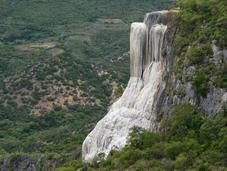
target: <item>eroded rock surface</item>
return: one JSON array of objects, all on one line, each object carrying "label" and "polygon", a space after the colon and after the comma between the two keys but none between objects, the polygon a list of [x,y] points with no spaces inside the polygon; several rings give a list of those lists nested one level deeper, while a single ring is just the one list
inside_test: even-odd
[{"label": "eroded rock surface", "polygon": [[131,76],[128,85],[121,98],[113,104],[108,113],[96,126],[92,132],[88,135],[83,144],[83,158],[85,162],[90,163],[98,156],[106,157],[112,150],[118,150],[123,148],[126,144],[129,134],[133,127],[139,127],[144,129],[153,131],[158,128],[156,120],[157,120],[156,110],[158,104],[157,102],[160,97],[165,86],[164,79],[164,74],[167,69],[167,55],[170,51],[166,38],[166,34],[170,31],[168,27],[169,17],[175,12],[169,11],[160,11],[146,14],[145,18],[143,23],[134,23],[131,25],[130,44],[130,74]]}]

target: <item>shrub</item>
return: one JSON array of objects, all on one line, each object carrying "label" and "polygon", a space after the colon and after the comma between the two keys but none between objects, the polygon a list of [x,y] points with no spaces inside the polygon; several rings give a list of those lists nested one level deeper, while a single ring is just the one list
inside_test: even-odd
[{"label": "shrub", "polygon": [[67,163],[63,166],[57,169],[56,171],[74,171],[83,167],[82,160],[76,160],[72,161],[68,163]]},{"label": "shrub", "polygon": [[185,151],[187,150],[185,146],[186,146],[183,141],[182,143],[177,141],[176,142],[174,141],[169,143],[168,143],[167,147],[166,151],[167,149],[167,153],[170,158],[170,159],[175,160],[175,157],[179,155],[180,153]]},{"label": "shrub", "polygon": [[162,142],[158,143],[152,144],[154,145],[150,148],[151,152],[151,157],[153,157],[157,159],[161,159],[167,156],[166,148],[166,144]]},{"label": "shrub", "polygon": [[180,51],[184,48],[188,46],[190,44],[190,40],[186,37],[185,37],[178,35],[177,35],[175,39],[175,43],[177,48],[180,48],[178,50]]},{"label": "shrub", "polygon": [[185,104],[183,105],[179,105],[174,107],[172,111],[173,117],[172,117],[168,120],[162,123],[162,127],[166,130],[167,137],[168,136],[172,139],[177,138],[175,139],[180,139],[186,136],[188,133],[190,129],[195,130],[199,129],[200,125],[202,124],[202,120],[203,120],[201,115],[196,115],[194,114],[195,110],[194,106],[193,106],[189,104]]},{"label": "shrub", "polygon": [[[142,170],[148,168],[151,170],[201,170],[219,170],[226,167],[226,141],[227,121],[224,116],[217,116],[205,117],[198,114],[192,105],[186,104],[177,106],[172,110],[173,116],[166,121],[162,126],[164,132],[159,132],[153,133],[144,131],[140,129],[134,129],[134,133],[132,133],[128,146],[121,151],[111,153],[107,160],[91,168],[97,170],[135,170],[137,169]],[[179,131],[182,129],[183,127],[183,131]]]},{"label": "shrub", "polygon": [[193,79],[192,83],[196,90],[197,96],[200,97],[198,96],[206,97],[207,93],[209,89],[209,88],[206,75],[202,72],[197,72]]},{"label": "shrub", "polygon": [[222,88],[227,88],[227,62],[225,62],[219,67],[216,66],[216,74],[215,72],[216,78],[215,82],[217,85],[218,86]]},{"label": "shrub", "polygon": [[192,48],[188,49],[187,56],[189,60],[189,64],[192,65],[198,65],[202,64],[206,56],[208,56],[212,54],[212,50],[209,44],[203,44],[205,45],[201,45],[200,47],[190,47]]},{"label": "shrub", "polygon": [[0,156],[6,154],[7,153],[4,149],[0,147]]},{"label": "shrub", "polygon": [[143,156],[142,152],[140,150],[134,149],[129,149],[125,151],[124,151],[119,158],[119,162],[120,161],[126,166],[128,166],[132,164]]},{"label": "shrub", "polygon": [[129,144],[130,142],[130,146],[136,148],[141,149],[145,149],[149,147],[152,147],[152,145],[161,141],[161,136],[158,134],[147,132],[143,132],[136,136],[135,135],[134,137],[132,133],[132,138],[131,137]]},{"label": "shrub", "polygon": [[[227,122],[226,117],[224,120],[223,117],[217,116],[215,117],[206,118],[205,122],[201,125],[200,132],[200,141],[206,144],[208,143],[209,145],[209,141],[213,140],[218,138],[219,135],[223,137],[223,133],[225,129],[221,129],[227,124]],[[219,132],[222,130],[223,132],[219,134]]]},{"label": "shrub", "polygon": [[123,94],[124,90],[120,85],[119,88],[118,86],[115,92],[115,96],[118,98]]},{"label": "shrub", "polygon": [[178,155],[175,161],[174,162],[174,167],[177,169],[181,170],[185,170],[185,169],[187,166],[187,162],[188,160],[186,154],[182,153],[183,154]]}]

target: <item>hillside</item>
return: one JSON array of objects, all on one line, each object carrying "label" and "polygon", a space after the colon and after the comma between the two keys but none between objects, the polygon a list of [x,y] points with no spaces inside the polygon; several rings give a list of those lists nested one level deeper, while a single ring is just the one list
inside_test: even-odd
[{"label": "hillside", "polygon": [[[226,12],[227,4],[225,0],[212,1],[200,0],[178,0],[175,7],[179,7],[179,11],[175,11],[175,20],[173,21],[172,11],[165,11],[146,14],[144,23],[133,23],[131,29],[131,77],[127,88],[121,98],[129,100],[116,102],[104,118],[100,121],[84,141],[83,152],[83,163],[91,164],[84,167],[90,170],[190,170],[226,170],[227,166],[226,128],[227,124],[226,116],[227,114],[227,92],[226,81],[227,71],[226,67],[227,57],[226,50],[227,46],[226,31]],[[63,167],[58,170],[74,170],[82,167],[82,160],[77,160],[68,163]],[[148,52],[147,47],[156,52],[159,50],[163,53],[153,57],[148,68],[150,72],[146,73],[146,59],[150,57]],[[129,137],[127,144],[124,148],[120,140],[125,140],[127,128],[132,124],[137,125]],[[155,128],[150,128],[146,126],[148,117],[155,118],[155,121],[149,120]],[[147,92],[147,85],[154,88],[157,93],[154,96],[151,91]],[[152,108],[151,113],[142,110],[152,103]],[[156,80],[155,76],[163,71],[162,79]],[[146,29],[151,29],[147,31],[152,35],[147,38]],[[145,106],[144,108],[140,108],[137,103]],[[151,81],[146,77],[150,75],[152,77]],[[160,65],[164,68],[153,68]],[[165,34],[163,39],[159,35]],[[140,123],[133,122],[138,119]],[[147,100],[146,97],[152,97]],[[101,160],[106,157],[107,156],[106,160]],[[155,87],[158,83],[160,86]],[[147,96],[150,92],[151,96]]]},{"label": "hillside", "polygon": [[[172,118],[162,123],[162,131],[157,133],[149,132],[136,128],[132,134],[132,138],[128,141],[128,145],[120,152],[114,152],[108,157],[106,161],[94,165],[87,170],[97,170],[102,171],[117,170],[125,170],[130,171],[139,170],[143,171],[150,170],[180,170],[202,170],[207,171],[220,170],[224,171],[227,167],[226,162],[227,148],[226,143],[227,139],[226,135],[227,125],[227,121],[226,116],[217,116],[207,117],[196,111],[194,107],[189,105],[183,105],[177,106],[172,111],[174,115]],[[80,162],[75,161],[68,164],[65,168],[73,170],[72,168],[81,167]],[[58,170],[64,170],[64,166],[62,168]]]},{"label": "hillside", "polygon": [[31,154],[44,153],[51,159],[57,159],[65,155],[76,158],[80,152],[80,146],[87,133],[93,128],[95,123],[105,114],[110,103],[120,96],[129,76],[128,32],[130,23],[141,19],[145,12],[162,9],[170,3],[166,0],[158,0],[154,1],[148,0],[141,1],[137,0],[123,0],[119,1],[103,0],[70,0],[66,1],[52,0],[18,0],[12,1],[0,0],[0,98],[0,149],[1,161],[6,158],[13,163],[23,153]]}]

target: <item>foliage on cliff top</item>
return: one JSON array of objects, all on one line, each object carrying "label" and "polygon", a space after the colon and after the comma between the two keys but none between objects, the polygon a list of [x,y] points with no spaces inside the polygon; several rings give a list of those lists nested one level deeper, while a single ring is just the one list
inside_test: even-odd
[{"label": "foliage on cliff top", "polygon": [[[177,0],[176,5],[180,7],[179,18],[179,28],[175,39],[176,45],[177,65],[176,69],[179,77],[184,77],[183,81],[184,80],[191,81],[195,89],[196,94],[198,95],[198,99],[201,97],[205,97],[209,91],[210,87],[216,87],[223,88],[227,89],[227,63],[224,59],[224,53],[221,51],[227,48],[227,0]],[[214,56],[212,49],[214,43],[220,50],[218,56],[216,53]]]},{"label": "foliage on cliff top", "polygon": [[177,4],[181,9],[180,15],[181,17],[181,21],[179,25],[181,28],[181,32],[188,38],[190,38],[190,42],[194,44],[194,41],[203,42],[207,43],[208,40],[212,41],[213,40],[217,40],[220,46],[225,47],[226,47],[227,43],[227,29],[226,31],[227,23],[227,1],[225,0],[177,0]]}]

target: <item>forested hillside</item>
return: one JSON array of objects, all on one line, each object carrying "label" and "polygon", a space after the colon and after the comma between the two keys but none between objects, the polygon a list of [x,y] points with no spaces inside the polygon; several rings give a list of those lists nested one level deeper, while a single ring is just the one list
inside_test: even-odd
[{"label": "forested hillside", "polygon": [[[118,170],[179,170],[196,170],[203,171],[226,170],[227,166],[227,118],[226,120],[227,112],[226,96],[227,86],[227,28],[227,11],[227,1],[223,0],[179,0],[175,3],[179,10],[176,15],[177,27],[178,28],[174,39],[175,53],[175,64],[173,67],[173,75],[178,80],[178,85],[170,85],[169,89],[166,95],[169,97],[174,96],[181,103],[172,107],[171,111],[169,111],[170,116],[165,116],[160,125],[160,131],[153,133],[135,128],[128,141],[128,145],[121,151],[112,151],[105,161],[101,161],[98,157],[92,165],[88,167],[88,170],[97,170],[101,171]],[[82,167],[82,160],[77,160],[69,163],[62,167],[58,170],[72,170]],[[219,113],[214,113],[216,104],[220,105],[223,101],[215,101],[219,95],[212,92],[214,91],[225,92],[220,95],[222,99],[225,103]],[[184,98],[187,94],[191,95],[191,104],[184,104]],[[192,91],[184,87],[185,84],[192,84]]]},{"label": "forested hillside", "polygon": [[66,155],[75,158],[80,155],[80,146],[87,133],[93,128],[95,123],[104,115],[111,102],[120,96],[129,76],[128,52],[129,48],[129,28],[131,21],[140,21],[145,13],[166,8],[170,3],[166,0],[123,0],[119,1],[105,0],[68,0],[64,1],[56,0],[0,0],[0,128],[0,161],[3,161],[9,155],[9,161],[14,162],[24,153],[31,155],[42,153],[48,156],[48,160],[61,158]]}]

